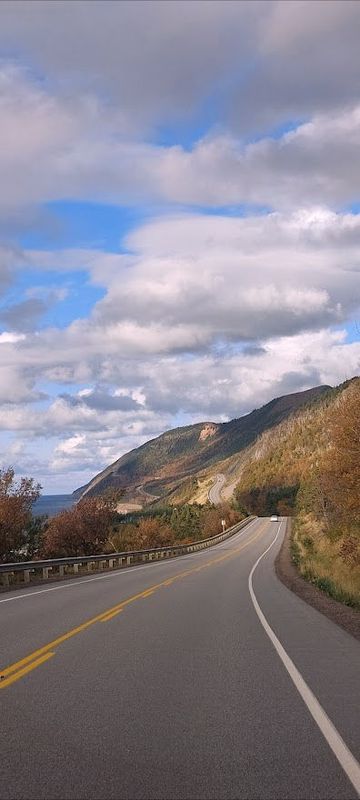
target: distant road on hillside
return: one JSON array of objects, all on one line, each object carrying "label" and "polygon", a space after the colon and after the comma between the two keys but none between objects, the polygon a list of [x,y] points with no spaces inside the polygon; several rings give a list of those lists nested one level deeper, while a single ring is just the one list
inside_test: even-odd
[{"label": "distant road on hillside", "polygon": [[209,501],[215,505],[220,504],[222,501],[221,492],[225,482],[225,477],[223,474],[219,474],[215,477],[213,486],[209,489],[208,496]]},{"label": "distant road on hillside", "polygon": [[269,800],[354,800],[360,793],[360,717],[356,700],[360,695],[360,643],[279,583],[273,565],[284,535],[286,521],[254,520],[230,539],[206,551],[117,571],[0,594],[0,649],[4,679],[0,681],[2,745],[0,795],[1,800],[131,800],[246,799]]}]

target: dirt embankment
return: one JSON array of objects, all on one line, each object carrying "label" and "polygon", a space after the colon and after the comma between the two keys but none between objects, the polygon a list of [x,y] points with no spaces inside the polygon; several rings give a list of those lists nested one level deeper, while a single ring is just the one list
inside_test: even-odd
[{"label": "dirt embankment", "polygon": [[277,576],[285,585],[302,599],[324,614],[330,619],[342,627],[349,633],[360,641],[360,612],[342,604],[327,595],[319,589],[301,577],[291,559],[290,541],[291,533],[291,519],[289,518],[287,524],[285,536],[280,550],[275,561],[275,569]]}]

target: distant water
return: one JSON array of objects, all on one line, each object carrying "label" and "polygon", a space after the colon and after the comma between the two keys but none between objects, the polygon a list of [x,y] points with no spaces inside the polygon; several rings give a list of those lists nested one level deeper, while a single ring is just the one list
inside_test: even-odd
[{"label": "distant water", "polygon": [[33,515],[38,516],[44,515],[53,516],[63,510],[70,508],[76,501],[72,495],[65,494],[61,495],[42,495],[33,505]]}]

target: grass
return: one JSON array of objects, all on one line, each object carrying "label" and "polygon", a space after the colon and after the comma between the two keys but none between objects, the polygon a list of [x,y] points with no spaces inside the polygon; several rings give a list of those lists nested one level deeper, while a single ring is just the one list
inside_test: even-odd
[{"label": "grass", "polygon": [[325,531],[321,524],[310,514],[299,514],[295,522],[291,545],[291,555],[293,562],[298,568],[302,576],[327,594],[343,604],[360,610],[360,566],[348,564],[341,556],[341,549],[346,537],[346,533],[337,532],[336,534]]}]

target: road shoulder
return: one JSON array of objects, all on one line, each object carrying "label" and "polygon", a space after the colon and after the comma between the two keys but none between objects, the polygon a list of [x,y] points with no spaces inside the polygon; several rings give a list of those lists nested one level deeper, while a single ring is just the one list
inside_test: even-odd
[{"label": "road shoulder", "polygon": [[326,616],[360,641],[360,615],[358,611],[342,604],[328,596],[319,589],[308,582],[299,574],[291,559],[290,543],[291,531],[291,519],[288,517],[284,538],[280,549],[275,560],[275,572],[280,581],[303,600]]}]

